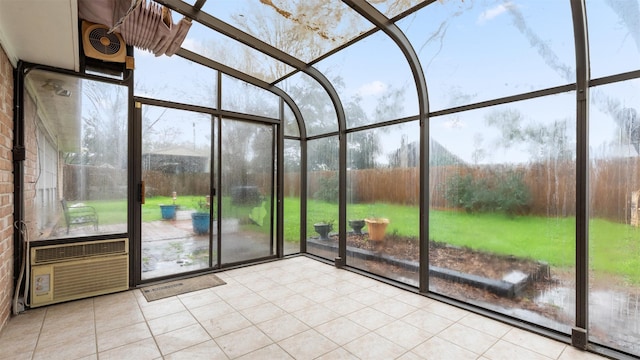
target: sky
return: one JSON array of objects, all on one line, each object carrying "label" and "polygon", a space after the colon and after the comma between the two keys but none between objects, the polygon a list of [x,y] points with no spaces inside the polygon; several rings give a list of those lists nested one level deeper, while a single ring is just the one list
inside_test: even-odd
[{"label": "sky", "polygon": [[[569,1],[547,0],[507,1],[483,0],[462,2],[450,0],[433,3],[415,14],[398,22],[400,29],[404,31],[418,54],[427,81],[429,107],[431,111],[567,84],[575,81],[575,68],[573,34]],[[331,78],[341,75],[346,86],[338,91],[343,103],[355,96],[359,96],[370,118],[380,97],[387,92],[405,88],[404,103],[396,117],[417,115],[418,107],[413,77],[401,52],[385,34],[380,32],[318,63],[315,67]],[[590,31],[591,69],[593,78],[638,69],[639,59],[637,24],[621,15],[637,12],[638,0],[621,0],[617,1],[587,0]],[[493,156],[485,158],[484,162],[523,162],[531,157],[526,148],[496,150],[495,145],[498,132],[485,126],[485,118],[493,109],[472,111],[431,119],[430,132],[435,139],[461,158],[473,163],[472,154],[480,145],[492,150]],[[135,73],[136,77],[156,92],[164,86],[169,97],[202,89],[202,80],[212,78],[211,72],[192,65],[181,59],[159,59],[150,54],[136,51],[137,66],[146,70]],[[603,107],[608,101],[617,101],[626,106],[638,107],[638,81],[602,87],[593,92],[596,96],[591,111],[591,145],[599,149],[619,136],[614,123]],[[545,124],[564,119],[573,125],[575,119],[575,93],[569,93],[498,107],[502,109],[516,109],[523,113],[528,123]],[[229,21],[231,12],[250,14],[242,10],[253,5],[254,1],[223,1],[214,3],[221,19]],[[212,38],[193,27],[184,45],[193,49],[205,46]],[[385,150],[393,151],[399,144],[399,137],[386,134]]]}]

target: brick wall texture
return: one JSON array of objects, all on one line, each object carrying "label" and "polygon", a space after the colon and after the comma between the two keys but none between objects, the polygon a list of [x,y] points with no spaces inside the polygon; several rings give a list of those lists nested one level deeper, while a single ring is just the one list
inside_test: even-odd
[{"label": "brick wall texture", "polygon": [[0,46],[0,331],[9,319],[13,294],[13,269],[14,265],[13,226],[13,165],[12,158],[13,136],[13,68],[4,50]]}]

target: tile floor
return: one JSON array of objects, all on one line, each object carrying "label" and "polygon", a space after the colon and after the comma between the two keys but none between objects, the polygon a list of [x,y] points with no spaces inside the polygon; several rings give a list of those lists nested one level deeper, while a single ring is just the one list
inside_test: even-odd
[{"label": "tile floor", "polygon": [[600,359],[596,355],[579,351],[569,346],[394,287],[305,257],[294,258],[217,273],[228,284],[148,303],[138,289],[130,291],[30,310],[11,319],[0,335],[0,359],[313,359],[541,359]]}]

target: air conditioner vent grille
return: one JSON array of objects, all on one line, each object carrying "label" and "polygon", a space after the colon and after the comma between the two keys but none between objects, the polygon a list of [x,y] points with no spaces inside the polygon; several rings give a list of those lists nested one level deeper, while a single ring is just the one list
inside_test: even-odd
[{"label": "air conditioner vent grille", "polygon": [[38,264],[65,261],[90,257],[115,255],[126,254],[128,253],[127,239],[118,239],[110,241],[102,241],[86,242],[63,245],[36,247],[32,248],[32,264]]},{"label": "air conditioner vent grille", "polygon": [[128,257],[124,256],[115,258],[111,257],[88,262],[71,263],[54,267],[54,285],[55,293],[54,300],[64,300],[76,297],[79,294],[93,294],[106,293],[126,289],[128,285]]}]

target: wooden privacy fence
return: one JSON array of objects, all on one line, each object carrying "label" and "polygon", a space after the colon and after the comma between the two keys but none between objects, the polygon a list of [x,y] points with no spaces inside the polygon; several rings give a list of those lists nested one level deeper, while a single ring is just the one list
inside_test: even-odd
[{"label": "wooden privacy fence", "polygon": [[[429,198],[432,208],[449,208],[444,194],[452,176],[470,174],[475,178],[490,177],[499,171],[514,171],[520,174],[531,194],[530,214],[544,216],[573,216],[575,212],[576,186],[575,163],[558,161],[516,167],[494,166],[438,166],[429,168]],[[591,162],[589,177],[590,205],[590,216],[626,223],[630,222],[630,207],[631,193],[640,189],[640,158],[627,158],[612,160],[595,160]],[[360,203],[383,202],[417,206],[419,202],[419,168],[389,168],[381,169],[349,170],[347,174],[347,194],[349,202]],[[90,200],[126,198],[127,170],[73,165],[65,165],[64,170],[64,195],[67,200],[85,199]],[[149,196],[159,195],[170,196],[172,191],[187,195],[207,194],[209,190],[209,173],[166,174],[162,172],[146,171],[145,176]],[[225,179],[226,187],[218,193],[229,194],[233,186],[242,185],[257,186],[262,194],[270,193],[272,174],[244,174],[241,179]],[[336,171],[317,171],[308,174],[308,194],[312,197],[319,191],[323,178],[337,177]],[[300,173],[285,173],[284,196],[300,196]]]}]

